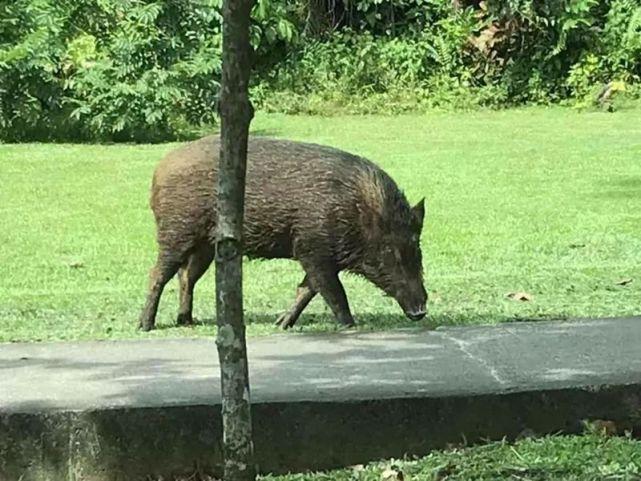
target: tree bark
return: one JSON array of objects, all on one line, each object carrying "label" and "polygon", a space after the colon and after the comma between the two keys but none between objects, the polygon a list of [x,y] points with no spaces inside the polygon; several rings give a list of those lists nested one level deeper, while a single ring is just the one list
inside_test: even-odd
[{"label": "tree bark", "polygon": [[224,458],[224,481],[255,481],[256,473],[253,458],[252,427],[250,408],[250,398],[245,330],[243,315],[242,278],[242,232],[244,204],[246,164],[248,133],[253,111],[248,94],[252,50],[249,37],[250,15],[254,0],[223,0],[223,68],[219,106],[221,119],[220,163],[218,172],[217,199],[218,210],[216,240],[216,306],[218,330],[217,343],[221,372]]}]

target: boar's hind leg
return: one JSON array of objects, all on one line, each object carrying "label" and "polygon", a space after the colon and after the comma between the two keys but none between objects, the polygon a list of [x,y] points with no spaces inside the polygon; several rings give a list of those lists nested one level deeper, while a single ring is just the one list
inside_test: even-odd
[{"label": "boar's hind leg", "polygon": [[189,325],[193,324],[193,295],[195,286],[198,281],[207,270],[213,261],[215,248],[208,244],[204,244],[195,249],[180,269],[178,274],[180,286],[180,306],[177,321],[177,325]]},{"label": "boar's hind leg", "polygon": [[168,281],[175,275],[180,265],[182,263],[173,256],[160,253],[156,264],[150,274],[150,284],[149,291],[145,306],[140,317],[139,328],[145,331],[153,330],[159,302],[163,290]]},{"label": "boar's hind leg", "polygon": [[293,327],[297,321],[300,315],[317,293],[310,285],[308,276],[306,275],[302,282],[298,286],[296,295],[296,299],[289,311],[280,316],[276,324],[280,326],[281,328],[286,329]]},{"label": "boar's hind leg", "polygon": [[338,271],[330,267],[323,263],[318,264],[309,266],[304,264],[303,267],[310,277],[311,286],[320,293],[333,312],[336,319],[341,325],[348,326],[355,325],[344,288],[338,276]]}]

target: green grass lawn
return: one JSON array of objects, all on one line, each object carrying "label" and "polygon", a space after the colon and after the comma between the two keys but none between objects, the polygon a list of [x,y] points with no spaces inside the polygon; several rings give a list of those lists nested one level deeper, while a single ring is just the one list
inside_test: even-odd
[{"label": "green grass lawn", "polygon": [[[259,114],[252,126],[257,133],[333,145],[369,157],[386,169],[406,192],[411,202],[427,196],[428,208],[423,244],[428,287],[431,293],[430,316],[419,325],[498,323],[511,320],[638,314],[641,303],[641,111],[581,114],[567,109],[528,109],[511,111],[388,117],[381,116],[321,118]],[[136,146],[46,145],[0,145],[0,341],[125,338],[211,334],[214,308],[213,270],[198,286],[195,313],[205,323],[193,329],[173,327],[177,303],[176,281],[169,285],[160,308],[157,331],[146,335],[134,329],[145,294],[148,273],[156,254],[152,216],[148,206],[148,191],[154,165],[173,145]],[[250,334],[273,332],[276,316],[290,305],[302,275],[299,267],[291,261],[255,261],[246,263],[246,308]],[[346,288],[360,329],[384,329],[417,324],[405,319],[397,305],[363,280],[345,275]],[[317,298],[302,318],[299,330],[335,330],[328,308]],[[532,295],[530,303],[506,299],[506,293],[522,290]],[[617,281],[632,278],[631,282],[620,286]]]}]

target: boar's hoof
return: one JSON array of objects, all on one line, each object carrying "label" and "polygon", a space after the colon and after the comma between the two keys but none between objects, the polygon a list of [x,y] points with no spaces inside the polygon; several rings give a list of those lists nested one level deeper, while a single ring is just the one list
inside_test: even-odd
[{"label": "boar's hoof", "polygon": [[138,327],[138,329],[144,332],[148,332],[154,329],[154,325],[151,323],[145,322],[141,322]]},{"label": "boar's hoof", "polygon": [[355,322],[351,314],[346,315],[344,314],[339,314],[337,319],[340,327],[342,329],[349,329],[355,327]]},{"label": "boar's hoof", "polygon": [[177,317],[176,325],[180,326],[192,326],[194,323],[194,321],[191,313],[179,313]]},{"label": "boar's hoof", "polygon": [[275,324],[284,330],[291,328],[296,324],[297,318],[293,316],[289,312],[281,315],[278,319]]},{"label": "boar's hoof", "polygon": [[356,328],[356,324],[353,320],[351,323],[339,323],[338,328],[338,330],[342,331],[355,329]]}]

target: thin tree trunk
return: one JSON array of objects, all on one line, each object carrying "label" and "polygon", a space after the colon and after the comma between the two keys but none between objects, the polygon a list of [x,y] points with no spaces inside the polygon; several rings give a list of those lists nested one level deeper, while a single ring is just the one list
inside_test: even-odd
[{"label": "thin tree trunk", "polygon": [[256,476],[253,458],[252,430],[245,328],[243,317],[242,276],[242,232],[244,204],[247,147],[249,125],[253,116],[253,110],[248,95],[248,84],[251,67],[251,48],[249,38],[250,15],[254,0],[223,0],[223,68],[220,98],[221,131],[220,160],[217,189],[218,193],[218,208],[216,250],[216,306],[218,330],[217,343],[221,370],[224,460],[224,481],[254,481]]},{"label": "thin tree trunk", "polygon": [[307,15],[304,29],[304,33],[312,37],[319,37],[324,34],[326,29],[324,25],[327,15],[326,11],[325,0],[308,0],[307,5]]}]

